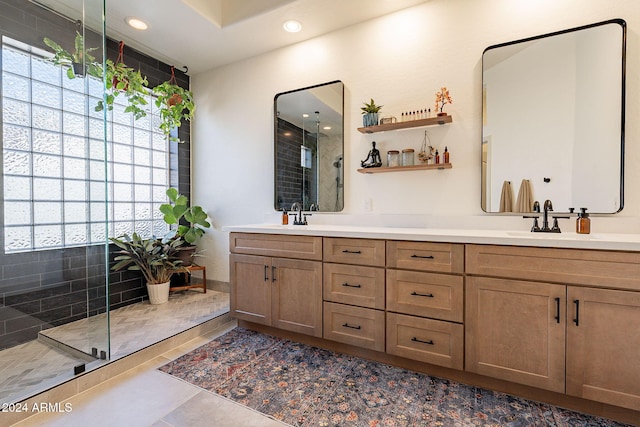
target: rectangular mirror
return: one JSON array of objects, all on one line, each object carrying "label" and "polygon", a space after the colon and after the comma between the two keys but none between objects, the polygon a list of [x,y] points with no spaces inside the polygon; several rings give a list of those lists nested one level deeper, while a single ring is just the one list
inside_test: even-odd
[{"label": "rectangular mirror", "polygon": [[584,207],[595,213],[615,213],[623,209],[625,71],[626,22],[618,19],[489,47],[483,53],[482,205],[485,212],[528,212],[532,207],[517,206],[518,193],[530,192],[536,201],[552,200],[555,212],[563,212]]},{"label": "rectangular mirror", "polygon": [[293,203],[300,203],[303,209],[330,212],[342,211],[344,203],[344,134],[343,130],[344,86],[339,80],[327,83],[277,94],[274,99],[275,135],[275,189],[274,206],[276,210],[291,210]]}]

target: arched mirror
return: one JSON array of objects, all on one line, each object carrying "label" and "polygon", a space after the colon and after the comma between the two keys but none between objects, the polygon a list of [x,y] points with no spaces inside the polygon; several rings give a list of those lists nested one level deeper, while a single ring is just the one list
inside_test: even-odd
[{"label": "arched mirror", "polygon": [[517,207],[518,194],[529,192],[536,201],[552,200],[555,211],[563,212],[584,207],[595,213],[615,213],[623,208],[625,65],[626,23],[622,20],[611,20],[605,22],[489,47],[483,54],[482,208],[485,212],[528,212],[532,207]]},{"label": "arched mirror", "polygon": [[327,83],[277,94],[274,99],[275,135],[275,189],[274,206],[276,210],[291,210],[292,203],[300,203],[303,209],[330,212],[342,211],[344,204],[344,134],[343,130],[344,86],[339,80]]}]

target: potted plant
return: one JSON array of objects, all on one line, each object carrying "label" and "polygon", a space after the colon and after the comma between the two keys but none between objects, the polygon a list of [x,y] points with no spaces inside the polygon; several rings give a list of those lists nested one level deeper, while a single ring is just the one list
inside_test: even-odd
[{"label": "potted plant", "polygon": [[163,215],[164,222],[171,226],[177,226],[164,236],[165,239],[173,239],[178,238],[185,242],[180,249],[180,256],[186,266],[191,264],[191,259],[195,253],[196,248],[195,244],[199,238],[203,236],[206,228],[208,228],[212,225],[207,221],[208,215],[200,206],[189,206],[188,198],[180,193],[174,188],[169,188],[166,192],[170,202],[161,205],[159,209]]},{"label": "potted plant", "polygon": [[105,85],[107,93],[104,101],[100,100],[95,108],[95,111],[103,111],[106,102],[107,109],[112,111],[115,98],[122,94],[127,98],[127,106],[124,111],[126,113],[133,113],[136,120],[145,116],[148,113],[144,107],[148,104],[146,97],[146,87],[147,81],[146,77],[142,76],[139,70],[135,70],[120,62],[115,63],[110,60],[106,60],[106,78]]},{"label": "potted plant", "polygon": [[442,87],[440,91],[436,93],[435,104],[435,108],[437,112],[437,116],[445,116],[448,114],[445,112],[443,112],[444,105],[448,103],[451,104],[453,99],[450,96],[449,91],[446,87]]},{"label": "potted plant", "polygon": [[181,260],[176,257],[178,248],[182,243],[180,237],[168,240],[155,238],[143,239],[135,232],[130,236],[126,234],[119,237],[109,239],[120,249],[115,258],[116,263],[112,268],[115,272],[124,269],[142,272],[146,281],[150,304],[161,304],[167,302],[168,298],[171,278],[174,273],[184,271]]},{"label": "potted plant", "polygon": [[370,126],[374,126],[378,124],[378,114],[382,106],[377,106],[372,98],[369,103],[364,102],[364,107],[361,107],[362,112],[363,116],[363,126],[366,127]]},{"label": "potted plant", "polygon": [[99,48],[85,48],[84,39],[81,33],[77,31],[74,41],[74,52],[72,53],[64,49],[61,45],[46,37],[43,39],[44,43],[54,51],[54,55],[51,59],[55,65],[69,65],[70,67],[67,71],[67,75],[70,80],[76,77],[81,77],[85,75],[85,65],[89,74],[102,79],[102,68],[99,64],[95,63],[95,57],[89,54]]},{"label": "potted plant", "polygon": [[160,110],[161,121],[160,128],[171,141],[178,142],[182,142],[180,139],[171,135],[172,130],[181,126],[182,122],[191,120],[195,111],[195,105],[192,92],[177,85],[174,72],[174,67],[171,67],[171,79],[155,87],[153,90],[157,97],[155,103]]}]

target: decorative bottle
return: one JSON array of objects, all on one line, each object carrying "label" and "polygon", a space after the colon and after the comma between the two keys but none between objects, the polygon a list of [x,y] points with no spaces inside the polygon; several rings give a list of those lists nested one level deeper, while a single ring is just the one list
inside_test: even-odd
[{"label": "decorative bottle", "polygon": [[443,163],[448,164],[450,159],[448,150],[446,146],[445,147],[443,154]]},{"label": "decorative bottle", "polygon": [[578,215],[576,225],[576,233],[581,234],[590,234],[590,220],[589,215],[590,214],[586,213],[587,208],[580,208],[580,213]]}]

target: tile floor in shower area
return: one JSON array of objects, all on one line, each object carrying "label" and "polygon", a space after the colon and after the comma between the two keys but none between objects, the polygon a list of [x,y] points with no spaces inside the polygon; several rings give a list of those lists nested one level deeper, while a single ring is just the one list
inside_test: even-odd
[{"label": "tile floor in shower area", "polygon": [[[107,343],[106,315],[102,314],[42,331],[36,340],[0,351],[0,404],[16,402],[52,387],[74,377],[74,367],[85,363],[87,371],[106,362],[91,357],[92,347],[99,343]],[[199,289],[171,293],[168,303],[160,305],[151,305],[146,301],[110,311],[110,324],[111,360],[115,360],[229,312],[229,293],[210,290],[203,294]]]}]

